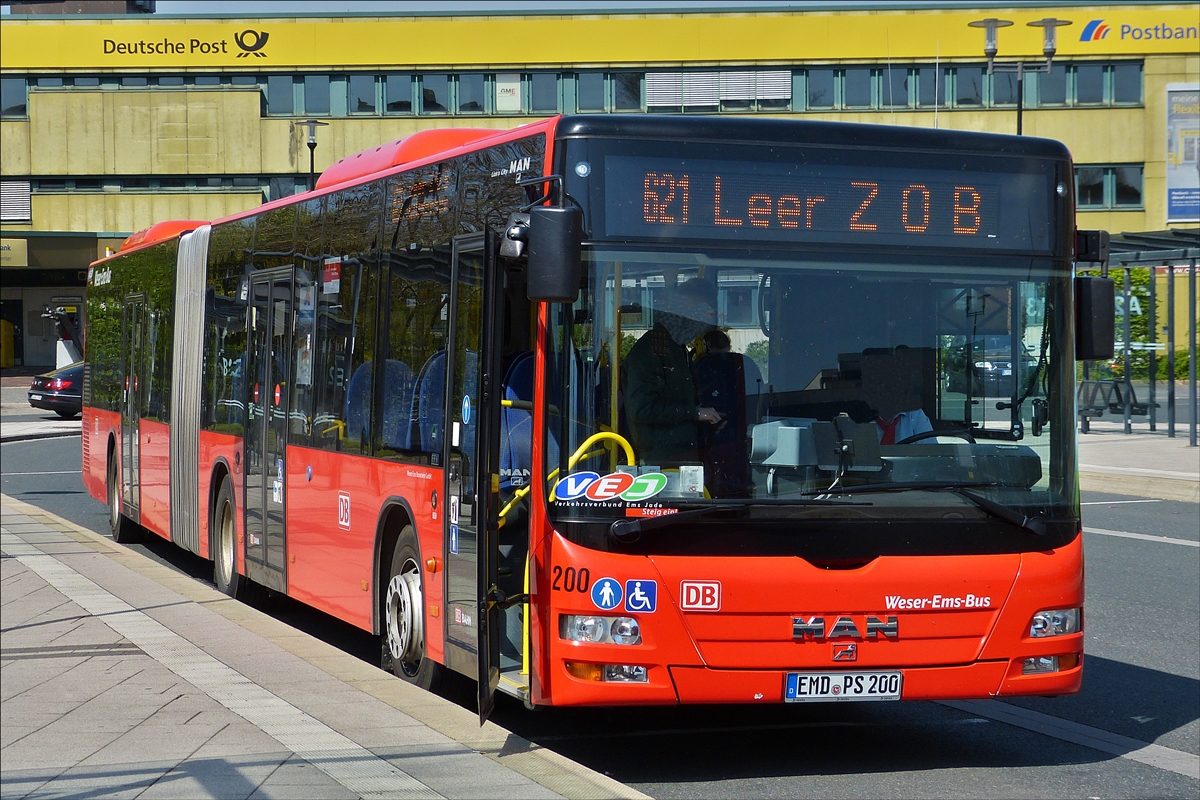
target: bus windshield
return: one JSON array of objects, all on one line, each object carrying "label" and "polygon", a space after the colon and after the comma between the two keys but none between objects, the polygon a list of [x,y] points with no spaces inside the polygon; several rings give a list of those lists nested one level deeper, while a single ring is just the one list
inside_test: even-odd
[{"label": "bus windshield", "polygon": [[551,521],[573,541],[604,549],[721,554],[819,551],[832,559],[895,552],[1033,551],[1074,536],[1078,528],[1070,381],[1073,363],[1066,350],[1069,267],[1046,258],[852,255],[794,249],[686,248],[598,244],[585,249],[585,287],[575,304],[550,307],[545,454]]}]

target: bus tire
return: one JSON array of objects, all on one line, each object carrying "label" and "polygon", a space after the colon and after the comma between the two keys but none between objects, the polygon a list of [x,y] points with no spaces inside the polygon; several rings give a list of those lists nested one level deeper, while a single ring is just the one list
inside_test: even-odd
[{"label": "bus tire", "polygon": [[211,527],[212,534],[211,547],[214,569],[213,581],[219,591],[231,597],[237,598],[244,593],[245,579],[237,572],[236,561],[236,518],[232,487],[226,477],[221,483],[213,508]]},{"label": "bus tire", "polygon": [[117,460],[110,454],[107,473],[107,490],[111,533],[114,541],[121,544],[132,544],[141,540],[140,527],[121,513],[120,482]]},{"label": "bus tire", "polygon": [[409,524],[401,531],[393,553],[384,603],[383,666],[401,679],[427,690],[435,691],[441,683],[444,671],[441,665],[428,658],[425,650],[423,584],[420,555],[414,529]]}]

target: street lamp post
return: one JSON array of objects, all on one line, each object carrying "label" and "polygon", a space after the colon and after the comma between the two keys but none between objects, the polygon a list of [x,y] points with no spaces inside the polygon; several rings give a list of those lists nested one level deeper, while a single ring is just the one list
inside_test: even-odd
[{"label": "street lamp post", "polygon": [[971,27],[985,29],[985,44],[984,53],[988,60],[988,74],[1001,73],[1015,73],[1017,77],[1017,135],[1023,134],[1023,80],[1026,73],[1050,74],[1053,58],[1056,52],[1056,28],[1073,24],[1070,21],[1049,17],[1026,23],[1032,27],[1040,27],[1044,29],[1043,50],[1045,60],[1044,64],[1030,65],[1023,61],[1004,64],[995,64],[995,58],[998,53],[997,32],[999,28],[1013,26],[1013,21],[991,18],[973,21],[967,24]]},{"label": "street lamp post", "polygon": [[329,124],[316,120],[310,119],[300,123],[307,127],[307,145],[310,155],[310,164],[308,188],[311,192],[315,187],[315,150],[317,146],[316,133],[316,128],[320,126],[326,126]]}]

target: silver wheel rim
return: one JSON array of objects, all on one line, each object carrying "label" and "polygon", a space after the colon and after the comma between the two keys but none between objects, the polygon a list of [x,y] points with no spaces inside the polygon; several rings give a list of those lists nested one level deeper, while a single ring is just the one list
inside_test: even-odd
[{"label": "silver wheel rim", "polygon": [[220,572],[220,578],[224,586],[228,586],[232,582],[234,554],[233,520],[231,510],[228,502],[221,505],[218,533],[218,561]]},{"label": "silver wheel rim", "polygon": [[398,664],[405,675],[414,676],[419,669],[423,650],[423,629],[421,616],[422,598],[419,569],[411,559],[404,562],[399,574],[393,576],[388,586],[386,602],[386,624],[389,650],[394,663]]},{"label": "silver wheel rim", "polygon": [[109,474],[108,486],[110,517],[110,526],[114,533],[118,526],[120,515],[118,489],[116,485],[116,469],[110,469]]}]

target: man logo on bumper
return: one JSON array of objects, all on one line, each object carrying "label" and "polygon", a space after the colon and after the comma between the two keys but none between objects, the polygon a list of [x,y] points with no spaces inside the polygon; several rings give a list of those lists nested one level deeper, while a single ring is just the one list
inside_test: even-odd
[{"label": "man logo on bumper", "polygon": [[857,657],[857,643],[849,643],[847,644],[832,644],[832,661],[837,662],[856,661]]},{"label": "man logo on bumper", "polygon": [[[832,640],[842,638],[861,639],[865,638],[851,616],[838,616],[827,631],[824,616],[813,616],[806,619],[802,617],[793,617],[793,639],[798,642],[809,640]],[[898,638],[898,617],[889,615],[885,621],[875,616],[868,615],[865,619],[866,639],[875,639],[881,634],[886,638],[893,639]]]}]

